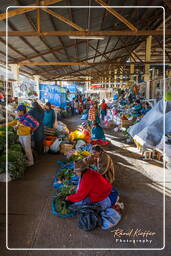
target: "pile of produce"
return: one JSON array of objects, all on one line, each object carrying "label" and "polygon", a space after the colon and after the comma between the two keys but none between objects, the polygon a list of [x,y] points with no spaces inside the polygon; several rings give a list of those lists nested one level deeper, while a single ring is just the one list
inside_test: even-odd
[{"label": "pile of produce", "polygon": [[78,161],[84,158],[89,156],[91,154],[90,152],[85,150],[83,151],[71,150],[73,151],[71,151],[67,154],[67,158],[68,162],[71,162]]},{"label": "pile of produce", "polygon": [[70,180],[72,178],[73,174],[73,169],[60,168],[59,170],[58,168],[58,171],[56,175],[56,176],[58,180],[58,182],[59,184],[65,181],[66,180]]},{"label": "pile of produce", "polygon": [[[20,178],[24,175],[25,167],[26,169],[25,161],[25,157],[21,146],[18,141],[18,137],[16,133],[13,129],[14,128],[9,127],[8,132],[8,172],[12,180],[13,179],[14,180]],[[6,170],[6,128],[0,128],[0,173],[4,173]]]},{"label": "pile of produce", "polygon": [[71,214],[69,207],[71,204],[70,202],[66,201],[65,200],[66,196],[71,194],[74,193],[75,193],[76,189],[74,185],[68,181],[66,181],[62,184],[64,185],[59,188],[58,188],[54,202],[56,210],[57,211],[59,215],[65,216]]},{"label": "pile of produce", "polygon": [[[9,104],[7,107],[8,113],[8,120],[9,122],[15,119],[15,113],[16,105]],[[5,122],[6,118],[6,105],[4,104],[0,104],[0,124]]]}]

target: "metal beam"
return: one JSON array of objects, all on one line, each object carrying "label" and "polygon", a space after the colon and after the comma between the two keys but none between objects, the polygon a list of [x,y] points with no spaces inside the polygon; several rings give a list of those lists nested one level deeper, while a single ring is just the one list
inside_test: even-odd
[{"label": "metal beam", "polygon": [[123,23],[133,31],[137,31],[138,29],[131,23],[125,18],[120,14],[113,9],[112,7],[108,6],[109,5],[104,2],[105,1],[100,0],[96,0],[96,2],[100,4],[102,6],[109,12]]},{"label": "metal beam", "polygon": [[53,11],[47,8],[43,8],[42,10],[56,18],[61,21],[65,23],[71,27],[72,27],[79,31],[84,31],[84,29],[71,21],[68,19]]},{"label": "metal beam", "polygon": [[[161,30],[141,30],[137,31],[119,30],[114,30],[112,31],[49,31],[39,32],[41,33],[34,31],[8,31],[8,36],[26,36],[30,37],[39,36],[108,36],[150,36],[148,35],[157,36],[161,36],[163,35],[163,31]],[[0,36],[6,36],[6,31],[0,31]],[[171,35],[171,30],[166,30],[166,35]]]},{"label": "metal beam", "polygon": [[[7,17],[9,18],[12,17],[25,13],[32,11],[38,8],[34,7],[32,7],[28,8],[30,6],[37,6],[37,2],[35,2],[29,5],[27,5],[27,8],[19,8],[14,10],[10,11],[7,12],[8,13]],[[55,3],[63,1],[64,0],[43,0],[45,1],[40,1],[40,4],[38,5],[42,6],[46,6],[51,5]],[[5,20],[6,18],[6,11],[5,13],[0,14],[0,20]]]},{"label": "metal beam", "polygon": [[139,65],[150,64],[148,65],[152,64],[150,65],[156,64],[160,64],[156,62],[145,61],[147,62],[99,62],[95,63],[85,62],[22,62],[16,63],[20,65],[33,66],[35,65],[40,66],[49,66],[54,65],[61,66],[65,66],[72,65],[70,66],[77,65],[81,66],[98,65],[124,65],[128,66],[132,64]]}]

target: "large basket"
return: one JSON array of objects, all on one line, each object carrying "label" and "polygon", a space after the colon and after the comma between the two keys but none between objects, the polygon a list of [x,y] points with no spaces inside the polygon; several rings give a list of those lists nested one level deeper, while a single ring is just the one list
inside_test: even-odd
[{"label": "large basket", "polygon": [[61,143],[60,150],[61,153],[65,155],[73,149],[73,145],[71,144]]},{"label": "large basket", "polygon": [[135,120],[121,120],[121,126],[122,128],[126,128],[132,125],[134,121]]}]

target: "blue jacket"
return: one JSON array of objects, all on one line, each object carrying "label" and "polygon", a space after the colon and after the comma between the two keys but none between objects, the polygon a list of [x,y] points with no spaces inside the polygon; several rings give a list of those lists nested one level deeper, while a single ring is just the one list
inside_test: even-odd
[{"label": "blue jacket", "polygon": [[44,126],[48,127],[49,128],[53,128],[53,126],[55,119],[55,113],[53,109],[49,109],[51,110],[46,110],[44,113]]},{"label": "blue jacket", "polygon": [[92,128],[91,133],[92,133],[92,137],[90,138],[95,139],[105,139],[104,130],[103,132],[102,126],[101,128],[98,124],[98,126]]}]

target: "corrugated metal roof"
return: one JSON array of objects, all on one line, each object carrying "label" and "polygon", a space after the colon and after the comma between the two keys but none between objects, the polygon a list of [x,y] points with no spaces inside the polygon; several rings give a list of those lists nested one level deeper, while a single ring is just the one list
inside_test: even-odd
[{"label": "corrugated metal roof", "polygon": [[[121,37],[122,41],[118,41],[119,37],[111,37],[110,41],[108,36],[107,37],[103,40],[92,40],[88,43],[95,49],[88,47],[87,42],[66,49],[59,52],[50,53],[33,59],[31,60],[39,62],[44,60],[51,61],[79,61],[99,55],[99,53],[109,52],[106,57],[114,60],[127,54],[129,56],[129,52],[135,49],[136,45],[129,46],[129,51],[125,48],[131,43],[136,42],[141,38],[135,37]],[[56,8],[51,10],[63,16],[84,29],[89,29],[90,31],[109,30],[129,30],[127,26],[120,21],[110,13],[103,8],[94,9],[86,8]],[[23,54],[29,57],[50,50],[48,49],[58,48],[78,42],[81,40],[71,40],[66,36],[64,37],[51,36],[42,38],[34,37],[25,37],[25,41],[18,37],[9,37],[9,43],[15,48]],[[117,11],[131,22],[135,26],[140,29],[154,29],[162,22],[162,9],[144,8],[117,8],[116,11]],[[19,30],[32,30],[37,28],[36,21],[36,11],[25,13],[11,18],[8,20]],[[54,17],[41,10],[41,31],[64,30],[76,31],[75,29]],[[147,0],[142,0],[138,1],[134,0],[130,1],[126,0],[115,0],[107,1],[103,0],[111,6],[142,5],[163,5],[163,0],[155,0],[151,1]],[[35,72],[30,70],[32,69],[36,72],[45,70],[48,74],[48,69],[58,70],[56,71],[62,74],[85,68],[84,66],[78,67],[80,66],[50,67],[49,66],[43,67],[32,66],[30,67],[21,67],[29,72]],[[35,0],[1,0],[0,9],[1,13],[5,12],[6,7],[12,5],[27,5],[33,3]],[[91,4],[91,6],[101,6],[95,1],[65,0],[53,5],[54,6],[64,6],[68,5],[77,6],[75,5],[83,6]],[[9,55],[21,61],[24,57],[9,47]],[[95,57],[95,62],[107,61],[107,59],[103,56]],[[0,30],[5,30],[5,21],[0,21]],[[88,67],[87,71],[80,71],[84,73],[96,70],[92,67]],[[0,42],[0,49],[5,52],[5,45]],[[111,52],[109,51],[114,50],[114,46],[117,48],[124,47],[123,49]],[[171,14],[171,10],[167,9],[166,14],[167,18]],[[0,55],[0,60],[5,60],[5,56]],[[89,62],[93,62],[94,58],[89,60]],[[11,57],[10,61],[15,61]],[[102,65],[97,68],[102,69]],[[94,51],[96,48],[99,52]],[[10,26],[8,30],[12,30]],[[123,59],[127,59],[128,57],[124,57]]]}]

